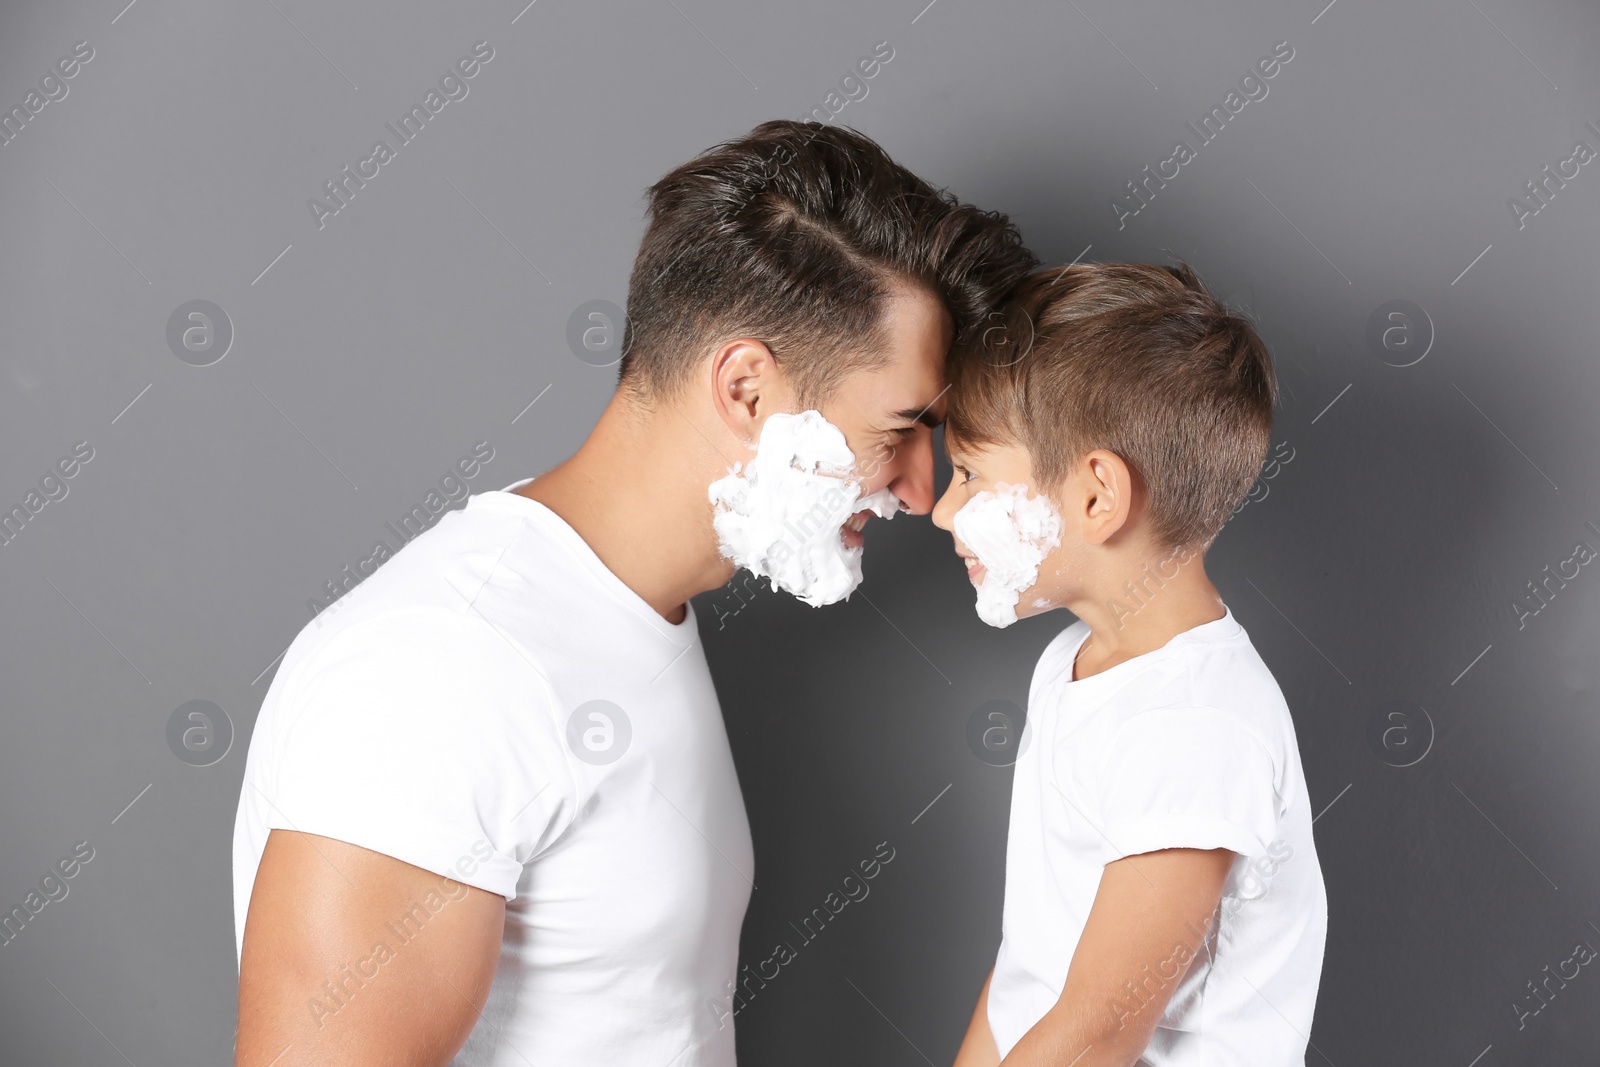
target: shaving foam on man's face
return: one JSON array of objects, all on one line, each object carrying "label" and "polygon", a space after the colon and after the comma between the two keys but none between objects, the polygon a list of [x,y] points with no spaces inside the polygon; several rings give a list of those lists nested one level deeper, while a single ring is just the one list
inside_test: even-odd
[{"label": "shaving foam on man's face", "polygon": [[1029,497],[1027,485],[998,483],[993,490],[978,491],[956,513],[953,520],[954,535],[976,558],[969,565],[969,573],[977,583],[976,610],[983,621],[1000,629],[1017,622],[1016,606],[1022,594],[1037,583],[1039,568],[1051,549],[1060,544],[1061,522],[1059,514],[1046,495]]},{"label": "shaving foam on man's face", "polygon": [[729,560],[815,607],[843,600],[862,582],[860,529],[868,512],[890,518],[902,507],[897,496],[887,488],[866,494],[856,472],[857,459],[848,446],[843,432],[813,409],[796,414],[777,413],[766,417],[753,458],[748,465],[736,464],[727,475],[708,486],[720,552]]}]

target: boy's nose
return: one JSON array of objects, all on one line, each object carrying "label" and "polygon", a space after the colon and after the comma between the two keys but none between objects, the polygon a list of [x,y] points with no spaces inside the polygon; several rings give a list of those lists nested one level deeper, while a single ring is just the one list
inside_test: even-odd
[{"label": "boy's nose", "polygon": [[952,475],[951,483],[933,510],[932,515],[932,521],[939,528],[953,533],[953,519],[960,506],[960,501],[955,499],[956,480]]}]

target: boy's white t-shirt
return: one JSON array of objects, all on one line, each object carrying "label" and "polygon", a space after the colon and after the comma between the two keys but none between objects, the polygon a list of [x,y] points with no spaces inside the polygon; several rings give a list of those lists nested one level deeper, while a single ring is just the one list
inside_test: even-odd
[{"label": "boy's white t-shirt", "polygon": [[[252,887],[269,830],[289,829],[343,840],[506,897],[503,945],[486,1006],[454,1065],[611,1064],[733,1067],[735,1038],[729,998],[754,866],[749,828],[721,714],[691,607],[682,623],[671,625],[606,568],[571,527],[540,503],[509,491],[476,493],[300,631],[273,680],[251,737],[233,840],[236,947],[241,953]],[[386,950],[353,959],[313,995],[312,1012],[332,1026],[339,1007],[354,1000],[451,899],[434,894],[384,926]]]},{"label": "boy's white t-shirt", "polygon": [[1293,725],[1280,689],[1243,630],[1226,607],[1224,617],[1185,630],[1160,647],[1081,680],[1071,681],[1075,657],[1091,631],[1079,620],[1046,646],[1032,678],[1023,740],[1015,767],[1007,850],[1002,939],[988,995],[989,1023],[1002,1058],[1058,1000],[1106,864],[1125,856],[1174,847],[1226,848],[1238,853],[1206,938],[1186,976],[1180,952],[1142,973],[1124,1005],[1105,1005],[1107,1020],[1135,1012],[1142,996],[1172,980],[1179,983],[1139,1063],[1151,1067],[1300,1067],[1304,1062],[1323,959],[1327,917],[1325,889],[1312,836],[1312,817]]}]

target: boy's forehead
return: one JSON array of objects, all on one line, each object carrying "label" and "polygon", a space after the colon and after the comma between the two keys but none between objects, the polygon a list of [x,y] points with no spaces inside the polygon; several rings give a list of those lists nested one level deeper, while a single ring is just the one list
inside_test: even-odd
[{"label": "boy's forehead", "polygon": [[986,442],[966,442],[951,434],[948,425],[944,433],[946,453],[952,459],[978,463],[991,462],[1013,462],[1020,459],[1027,459],[1031,464],[1031,456],[1024,445],[1019,442],[1008,440],[998,440]]},{"label": "boy's forehead", "polygon": [[982,450],[982,446],[967,443],[952,434],[946,425],[944,432],[944,447],[947,455],[952,461],[975,459]]}]

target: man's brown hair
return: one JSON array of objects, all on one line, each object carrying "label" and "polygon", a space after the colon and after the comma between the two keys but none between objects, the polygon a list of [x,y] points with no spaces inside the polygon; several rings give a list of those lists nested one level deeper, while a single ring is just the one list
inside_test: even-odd
[{"label": "man's brown hair", "polygon": [[745,334],[766,342],[805,406],[821,403],[846,373],[886,362],[883,306],[899,285],[921,286],[951,313],[958,345],[973,335],[1003,298],[1038,262],[1007,217],[966,204],[893,162],[876,142],[847,127],[782,120],[761,123],[749,135],[717,146],[668,173],[648,190],[648,223],[630,279],[619,383],[645,401],[677,391],[715,343]]},{"label": "man's brown hair", "polygon": [[1130,465],[1146,491],[1152,536],[1161,550],[1209,546],[1258,475],[1270,443],[1272,411],[1279,395],[1270,353],[1250,321],[1212,296],[1191,267],[1181,261],[1177,267],[1138,263],[1088,263],[1036,270],[1021,284],[987,328],[953,360],[946,435],[954,445],[1020,444],[1030,453],[1037,488],[1050,491],[1090,449],[1108,449]]}]

